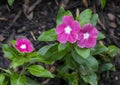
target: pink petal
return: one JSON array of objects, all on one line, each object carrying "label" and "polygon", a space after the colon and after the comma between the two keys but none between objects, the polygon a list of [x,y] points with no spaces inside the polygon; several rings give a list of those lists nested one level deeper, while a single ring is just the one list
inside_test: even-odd
[{"label": "pink petal", "polygon": [[79,22],[75,21],[74,20],[71,26],[73,29],[73,30],[75,33],[79,33],[80,29],[81,29],[80,24]]},{"label": "pink petal", "polygon": [[97,38],[98,36],[98,31],[95,27],[89,32],[92,36],[92,38]]},{"label": "pink petal", "polygon": [[83,39],[82,39],[78,41],[78,45],[80,48],[84,48],[85,46],[85,42],[87,42],[87,40]]},{"label": "pink petal", "polygon": [[88,32],[89,32],[93,29],[93,25],[89,23],[87,24],[86,24],[82,27],[81,32],[85,32],[83,33]]},{"label": "pink petal", "polygon": [[67,27],[63,24],[62,24],[58,25],[58,27],[56,29],[56,33],[59,34],[63,32],[64,32],[64,28]]},{"label": "pink petal", "polygon": [[74,33],[71,33],[68,37],[68,41],[71,43],[75,43],[77,41],[78,35]]},{"label": "pink petal", "polygon": [[86,48],[93,48],[96,44],[96,39],[94,38],[89,38],[85,45]]},{"label": "pink petal", "polygon": [[72,16],[71,16],[67,15],[69,16],[64,16],[62,19],[63,24],[67,25],[71,25],[73,21],[73,20]]},{"label": "pink petal", "polygon": [[66,43],[67,41],[68,35],[64,33],[60,34],[59,33],[57,40],[61,43]]}]

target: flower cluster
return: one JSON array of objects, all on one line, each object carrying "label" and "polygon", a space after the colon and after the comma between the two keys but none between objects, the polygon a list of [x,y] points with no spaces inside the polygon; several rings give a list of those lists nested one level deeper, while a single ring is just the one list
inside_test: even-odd
[{"label": "flower cluster", "polygon": [[33,51],[33,46],[29,40],[24,38],[19,38],[16,40],[15,47],[19,52],[24,53],[28,53]]},{"label": "flower cluster", "polygon": [[66,42],[75,43],[77,41],[78,46],[81,48],[92,48],[96,45],[97,35],[98,37],[98,32],[96,28],[91,24],[90,23],[86,24],[82,27],[81,28],[79,22],[75,20],[70,16],[64,16],[62,19],[62,23],[59,25],[58,26],[56,30],[57,36],[58,34],[57,40],[61,43],[68,43]]}]

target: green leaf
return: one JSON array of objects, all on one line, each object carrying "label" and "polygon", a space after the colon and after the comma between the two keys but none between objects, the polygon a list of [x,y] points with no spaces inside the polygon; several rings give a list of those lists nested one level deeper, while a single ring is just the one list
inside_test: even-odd
[{"label": "green leaf", "polygon": [[85,59],[79,55],[78,54],[75,50],[72,50],[72,56],[75,61],[79,64],[80,64],[80,71],[83,72],[84,75],[91,73],[93,70],[94,72],[98,70],[98,62],[94,57],[90,56],[86,59]]},{"label": "green leaf", "polygon": [[11,40],[11,44],[14,46],[16,41],[15,40]]},{"label": "green leaf", "polygon": [[91,56],[87,58],[87,61],[90,63],[87,63],[89,67],[90,67],[92,71],[97,72],[98,70],[98,66],[99,64],[96,58],[92,56]]},{"label": "green leaf", "polygon": [[57,20],[56,18],[57,22],[56,20],[57,24],[58,26],[62,21],[63,16],[64,16],[66,11],[65,11],[63,7],[60,7],[59,11],[58,9]]},{"label": "green leaf", "polygon": [[40,56],[38,52],[31,52],[33,53],[29,53],[26,57],[29,61],[31,63],[37,62],[41,62],[46,64],[50,64],[52,62],[47,61],[46,62],[41,54]]},{"label": "green leaf", "polygon": [[101,31],[100,33],[99,31],[97,40],[100,40],[105,38],[105,36]]},{"label": "green leaf", "polygon": [[101,65],[100,66],[100,71],[106,71],[110,70],[114,67],[112,63],[105,63]]},{"label": "green leaf", "polygon": [[78,85],[78,79],[79,81],[78,76],[78,74],[76,73],[67,74],[69,73],[65,74],[65,78],[66,76],[67,78],[69,82],[68,81],[69,85]]},{"label": "green leaf", "polygon": [[[65,50],[58,52],[56,48],[54,51],[50,51],[45,55],[45,60],[51,61],[52,62],[58,60],[60,60],[62,58],[67,54],[69,50]],[[53,50],[55,48],[51,49]]]},{"label": "green leaf", "polygon": [[83,61],[86,63],[81,64],[79,70],[80,71],[82,75],[87,75],[92,73],[93,72],[97,72],[98,70],[98,62],[94,57],[90,56],[91,57],[88,57],[86,61]]},{"label": "green leaf", "polygon": [[91,25],[92,23],[95,27],[96,26],[98,19],[98,14],[93,14],[91,20]]},{"label": "green leaf", "polygon": [[16,54],[16,51],[12,48],[10,47],[6,44],[2,44],[2,50],[5,55],[8,59],[13,59],[13,58],[18,56],[16,55],[20,53],[17,52]]},{"label": "green leaf", "polygon": [[98,81],[97,83],[98,79],[97,81],[97,75],[94,73],[93,73],[89,75],[80,75],[83,80],[91,85],[98,85]]},{"label": "green leaf", "polygon": [[66,75],[62,75],[68,73],[69,70],[67,66],[66,65],[62,65],[58,67],[57,70],[58,73],[57,74],[58,77],[64,77]]},{"label": "green leaf", "polygon": [[68,15],[73,16],[71,12],[70,11],[66,11],[64,15]]},{"label": "green leaf", "polygon": [[26,83],[26,77],[21,75],[22,76],[17,75],[19,74],[13,73],[11,77],[11,85],[25,85]]},{"label": "green leaf", "polygon": [[[50,46],[50,48],[49,47],[46,47],[42,49],[41,47],[42,50],[41,51],[39,51],[39,54],[45,56],[43,58],[44,58],[44,60],[48,61],[52,63],[53,61],[59,60],[63,57],[69,52],[70,49],[69,48],[66,48],[66,49],[61,51],[60,52],[58,51],[58,44],[55,44],[54,46]],[[44,50],[46,50],[44,51]],[[44,53],[44,52],[46,52]],[[48,48],[49,48],[49,49]]]},{"label": "green leaf", "polygon": [[24,63],[28,62],[28,59],[23,57],[19,57],[18,55],[18,57],[13,59],[12,64],[11,64],[13,68],[15,68],[19,66],[24,64]]},{"label": "green leaf", "polygon": [[88,9],[87,9],[83,11],[82,11],[78,17],[79,18],[77,18],[80,23],[81,26],[86,25],[84,24],[90,23],[90,20],[92,16],[92,10]]},{"label": "green leaf", "polygon": [[5,82],[5,76],[2,74],[0,74],[0,85],[6,85]]},{"label": "green leaf", "polygon": [[79,64],[86,64],[87,63],[86,59],[85,59],[78,54],[75,50],[74,51],[73,49],[71,54],[74,60]]},{"label": "green leaf", "polygon": [[100,54],[108,51],[108,48],[107,47],[103,45],[97,44],[94,49],[93,47],[91,50],[91,54],[94,55]]},{"label": "green leaf", "polygon": [[55,41],[57,38],[57,36],[55,32],[55,29],[51,29],[51,30],[46,31],[41,34],[38,38],[39,41]]},{"label": "green leaf", "polygon": [[8,0],[8,3],[11,7],[13,5],[14,1],[15,0]]},{"label": "green leaf", "polygon": [[[82,64],[81,66],[80,64],[78,71],[79,69],[79,72],[83,75],[88,75],[92,73],[92,70],[86,65]],[[86,62],[86,64],[87,64],[87,63]]]},{"label": "green leaf", "polygon": [[55,48],[57,44],[57,43],[49,45],[43,47],[40,49],[39,49],[38,53],[43,56],[47,53],[50,48],[54,47]]},{"label": "green leaf", "polygon": [[108,48],[108,54],[111,55],[109,56],[113,58],[113,57],[117,55],[118,52],[119,54],[120,50],[120,49],[114,45],[110,45]]},{"label": "green leaf", "polygon": [[99,0],[101,1],[101,6],[103,10],[106,4],[106,0]]},{"label": "green leaf", "polygon": [[89,57],[90,53],[90,49],[86,48],[80,48],[76,46],[75,45],[75,49],[77,53],[85,59]]},{"label": "green leaf", "polygon": [[61,42],[58,46],[58,51],[61,51],[66,49],[68,45],[67,43],[65,44],[61,44]]},{"label": "green leaf", "polygon": [[25,85],[43,85],[38,83],[34,80],[32,79],[31,79],[28,77],[27,76],[27,81]]},{"label": "green leaf", "polygon": [[78,65],[74,60],[71,54],[67,54],[64,59],[65,61],[66,66],[70,69],[73,70],[77,69],[78,67]]},{"label": "green leaf", "polygon": [[29,67],[28,68],[29,72],[33,75],[39,77],[48,77],[53,78],[54,76],[50,73],[52,72],[50,72],[43,67],[39,65],[33,65]]}]

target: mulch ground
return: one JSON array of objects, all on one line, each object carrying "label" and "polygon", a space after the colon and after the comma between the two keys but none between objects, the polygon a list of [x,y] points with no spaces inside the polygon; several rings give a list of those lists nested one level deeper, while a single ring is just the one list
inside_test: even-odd
[{"label": "mulch ground", "polygon": [[[1,1],[0,4],[0,67],[7,68],[7,67],[9,63],[3,56],[1,44],[4,43],[6,43],[10,45],[10,41],[19,37],[20,36],[24,36],[30,39],[32,42],[36,50],[37,50],[45,44],[48,44],[46,43],[45,43],[37,41],[38,36],[43,32],[43,31],[48,30],[56,26],[56,17],[58,10],[62,3],[62,5],[64,5],[66,10],[70,10],[73,14],[75,17],[76,9],[78,9],[81,11],[87,8],[89,8],[93,10],[93,13],[98,13],[99,17],[98,23],[97,26],[98,30],[104,33],[106,37],[107,38],[103,40],[103,43],[107,46],[112,44],[118,46],[116,47],[120,47],[120,43],[119,45],[120,39],[120,0],[107,0],[107,3],[104,9],[102,9],[98,0],[83,0],[83,3],[82,0],[15,0],[13,6],[9,6],[6,1],[7,0],[0,0]],[[115,72],[109,72],[109,75],[107,72],[101,73],[101,78],[99,82],[99,85],[120,85],[120,55],[116,56],[113,63],[115,64],[116,70]],[[55,78],[57,79],[51,79],[47,85],[66,85],[65,81],[64,80]],[[39,79],[36,79],[36,81],[39,81]],[[105,76],[110,76],[108,77]]]}]

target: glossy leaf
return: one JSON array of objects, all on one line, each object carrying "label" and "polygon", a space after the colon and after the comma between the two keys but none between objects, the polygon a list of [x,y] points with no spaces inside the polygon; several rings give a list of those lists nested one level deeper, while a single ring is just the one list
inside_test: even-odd
[{"label": "glossy leaf", "polygon": [[78,79],[79,81],[78,76],[78,74],[76,73],[70,73],[72,74],[67,74],[65,75],[67,78],[69,82],[68,81],[69,85],[78,85]]},{"label": "glossy leaf", "polygon": [[[17,54],[15,50],[7,45],[8,44],[2,44],[2,50],[5,55],[8,59],[14,59],[12,58],[17,57]],[[18,54],[19,54],[19,53],[18,52]]]},{"label": "glossy leaf", "polygon": [[96,26],[98,19],[98,14],[93,14],[91,18],[91,19],[90,23],[94,25],[95,26]]},{"label": "glossy leaf", "polygon": [[56,47],[57,43],[54,44],[48,45],[47,45],[39,49],[38,53],[43,56],[47,53],[49,49],[53,47],[54,49]]},{"label": "glossy leaf", "polygon": [[5,82],[5,75],[1,74],[0,75],[0,85],[6,85]]},{"label": "glossy leaf", "polygon": [[79,75],[81,76],[83,80],[91,85],[98,85],[98,81],[97,83],[98,79],[97,81],[97,75],[94,73],[93,73],[89,75]]},{"label": "glossy leaf", "polygon": [[91,56],[87,58],[87,61],[90,63],[87,63],[89,67],[90,67],[92,71],[97,72],[98,70],[98,66],[99,64],[96,58],[92,56]]},{"label": "glossy leaf", "polygon": [[22,76],[17,75],[19,74],[13,73],[11,77],[11,85],[25,85],[26,83],[26,77],[21,75]]},{"label": "glossy leaf", "polygon": [[78,54],[75,50],[72,50],[72,55],[73,59],[81,66],[79,67],[80,69],[79,68],[80,72],[84,72],[82,74],[86,75],[84,74],[90,74],[92,72],[96,72],[98,69],[98,62],[94,57],[90,56],[86,59],[85,59],[79,55]]},{"label": "glossy leaf", "polygon": [[53,78],[54,76],[50,73],[52,72],[50,72],[43,67],[39,65],[33,65],[29,67],[28,68],[29,72],[33,75],[39,77],[48,77]]},{"label": "glossy leaf", "polygon": [[104,9],[104,8],[106,4],[106,0],[100,0],[102,9]]},{"label": "glossy leaf", "polygon": [[7,0],[9,5],[12,6],[14,2],[14,0]]},{"label": "glossy leaf", "polygon": [[97,40],[100,40],[105,38],[105,36],[101,31],[100,33],[99,31]]},{"label": "glossy leaf", "polygon": [[101,65],[100,66],[100,71],[105,71],[112,70],[113,66],[114,67],[112,63],[105,63]]},{"label": "glossy leaf", "polygon": [[108,48],[108,55],[109,53],[110,57],[113,57],[117,55],[118,52],[119,54],[120,50],[120,49],[114,45],[110,45]]},{"label": "glossy leaf", "polygon": [[71,12],[70,11],[66,11],[65,14],[66,15],[68,15],[73,16]]},{"label": "glossy leaf", "polygon": [[76,46],[75,45],[75,49],[77,53],[85,59],[89,57],[90,53],[90,49],[86,48],[80,48]]},{"label": "glossy leaf", "polygon": [[56,18],[57,22],[56,20],[57,24],[58,26],[61,22],[62,24],[62,19],[65,14],[66,11],[65,11],[63,7],[60,7],[59,11],[58,9],[57,20]]},{"label": "glossy leaf", "polygon": [[61,51],[66,49],[68,45],[69,44],[61,44],[61,42],[58,46],[58,51]]},{"label": "glossy leaf", "polygon": [[55,29],[51,29],[51,30],[46,31],[41,34],[38,38],[39,41],[55,41],[57,38],[57,36],[55,32]]},{"label": "glossy leaf", "polygon": [[69,54],[65,56],[64,60],[66,60],[65,63],[68,68],[72,70],[73,70],[77,69],[79,65],[75,62],[71,54]]},{"label": "glossy leaf", "polygon": [[92,11],[89,9],[85,9],[87,10],[82,11],[78,17],[79,18],[77,18],[81,25],[82,26],[88,23],[90,23],[90,20],[92,16]]},{"label": "glossy leaf", "polygon": [[15,68],[22,65],[27,62],[28,62],[27,58],[21,57],[17,56],[19,57],[13,59],[12,64],[11,64],[13,68]]},{"label": "glossy leaf", "polygon": [[91,49],[91,54],[94,55],[100,54],[108,51],[108,48],[107,47],[103,45],[98,44],[94,47],[96,48]]}]

